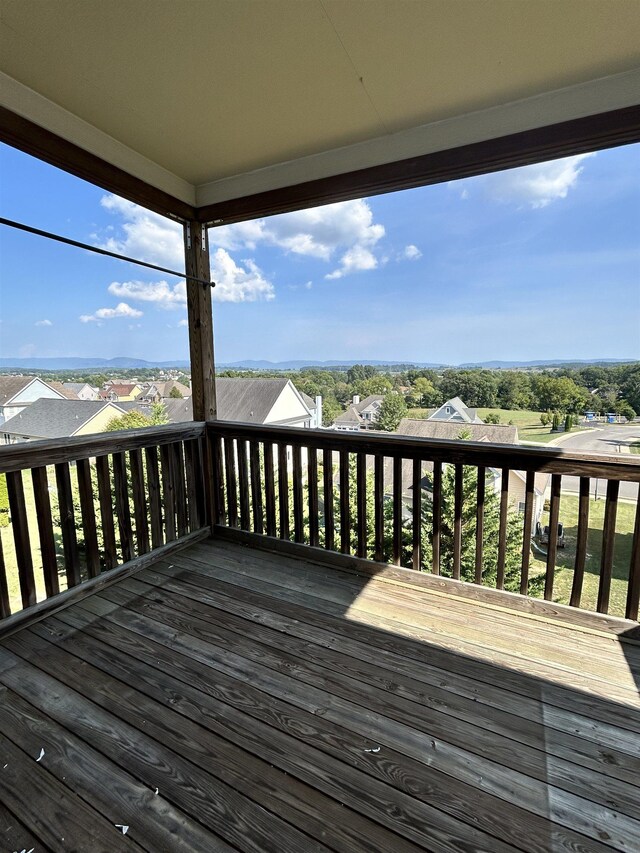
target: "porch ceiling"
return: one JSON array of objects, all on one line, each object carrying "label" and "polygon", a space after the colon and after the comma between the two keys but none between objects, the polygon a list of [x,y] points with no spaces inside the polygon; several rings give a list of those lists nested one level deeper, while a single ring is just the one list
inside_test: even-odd
[{"label": "porch ceiling", "polygon": [[[55,0],[1,0],[2,105],[184,202],[198,206],[389,162],[636,103],[640,63],[640,19],[637,0],[590,0],[538,0],[534,4],[507,0],[305,0],[232,0],[135,0]],[[564,94],[539,97],[575,86]]]}]

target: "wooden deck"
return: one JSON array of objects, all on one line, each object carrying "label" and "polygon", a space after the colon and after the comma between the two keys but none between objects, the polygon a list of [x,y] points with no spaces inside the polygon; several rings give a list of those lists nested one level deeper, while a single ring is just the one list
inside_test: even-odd
[{"label": "wooden deck", "polygon": [[216,540],[195,545],[7,637],[0,645],[0,848],[11,851],[227,851],[290,853],[381,851],[638,851],[640,847],[640,642],[622,635],[610,619],[582,624],[565,610],[547,616],[509,609],[511,599],[491,604],[432,588],[407,571],[395,569],[374,578]]}]

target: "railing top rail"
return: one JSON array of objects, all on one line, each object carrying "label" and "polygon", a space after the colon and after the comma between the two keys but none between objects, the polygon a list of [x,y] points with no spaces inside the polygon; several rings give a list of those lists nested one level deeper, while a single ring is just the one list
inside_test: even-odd
[{"label": "railing top rail", "polygon": [[185,440],[197,438],[204,434],[205,426],[204,422],[185,422],[185,423],[103,433],[93,435],[27,442],[0,447],[0,473],[5,473],[49,465],[74,461],[78,459],[98,456],[152,446],[167,444],[177,440]]},{"label": "railing top rail", "polygon": [[235,438],[256,439],[270,438],[275,442],[325,449],[439,462],[465,464],[494,468],[612,479],[624,481],[640,482],[640,457],[636,460],[633,456],[575,452],[557,447],[540,448],[464,440],[430,439],[369,431],[359,433],[250,424],[218,420],[206,422],[208,430],[216,434]]}]

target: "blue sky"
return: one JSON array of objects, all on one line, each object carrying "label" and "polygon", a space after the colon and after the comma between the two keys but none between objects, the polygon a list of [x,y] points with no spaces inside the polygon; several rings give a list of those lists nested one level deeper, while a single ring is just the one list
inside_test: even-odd
[{"label": "blue sky", "polygon": [[[363,359],[456,363],[468,361],[570,358],[640,358],[640,146],[635,145],[462,181],[324,207],[210,231],[214,295],[216,360]],[[183,281],[0,227],[0,357],[129,356],[162,361],[189,358]],[[0,145],[1,215],[176,269],[183,268],[180,227],[8,147]]]}]

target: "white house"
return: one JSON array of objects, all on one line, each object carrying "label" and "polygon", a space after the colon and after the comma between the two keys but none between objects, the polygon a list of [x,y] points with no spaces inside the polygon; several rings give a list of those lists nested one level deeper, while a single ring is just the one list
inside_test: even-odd
[{"label": "white house", "polygon": [[336,418],[333,424],[334,429],[342,431],[357,431],[361,429],[374,428],[378,418],[383,399],[382,395],[369,395],[361,401],[359,395],[354,395],[350,406]]},{"label": "white house", "polygon": [[470,408],[458,397],[454,397],[441,405],[427,420],[448,421],[452,421],[460,423],[475,424],[480,424],[485,423],[477,415],[476,409]]},{"label": "white house", "polygon": [[62,387],[75,394],[78,399],[86,401],[93,401],[98,399],[99,395],[98,389],[91,386],[87,383],[65,382]]},{"label": "white house", "polygon": [[45,398],[61,400],[66,399],[77,399],[76,394],[57,382],[46,382],[37,376],[21,376],[1,375],[0,380],[0,425],[12,418],[38,399]]}]

